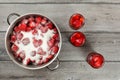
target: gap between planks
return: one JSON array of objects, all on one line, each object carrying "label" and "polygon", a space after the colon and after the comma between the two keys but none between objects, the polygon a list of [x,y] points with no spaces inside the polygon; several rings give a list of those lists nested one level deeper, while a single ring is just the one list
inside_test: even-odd
[{"label": "gap between planks", "polygon": [[120,4],[120,1],[118,0],[113,0],[115,1],[112,0],[108,0],[110,1],[106,0],[22,0],[18,1],[14,0],[11,1],[7,0],[1,0],[0,3],[1,4]]}]

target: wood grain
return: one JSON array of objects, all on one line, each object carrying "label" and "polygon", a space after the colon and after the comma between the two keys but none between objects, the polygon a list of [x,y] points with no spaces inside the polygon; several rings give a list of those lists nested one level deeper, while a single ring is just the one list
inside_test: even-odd
[{"label": "wood grain", "polygon": [[100,69],[94,69],[89,66],[86,62],[62,62],[60,66],[57,70],[50,72],[52,71],[50,71],[46,68],[39,70],[32,71],[28,70],[26,70],[18,66],[12,62],[10,61],[0,61],[0,80],[29,80],[57,80],[55,79],[60,80],[87,80],[85,79],[94,80],[119,80],[120,78],[119,74],[120,72],[120,68],[119,70],[120,63],[118,62],[113,62],[105,63],[103,67]]},{"label": "wood grain", "polygon": [[[119,70],[120,62],[120,57],[119,59],[120,53],[120,21],[120,0],[0,0],[0,52],[0,80],[120,80],[120,68]],[[63,41],[63,43],[61,51],[59,57],[61,62],[60,67],[56,70],[51,72],[46,68],[39,70],[30,71],[32,70],[26,70],[18,66],[9,59],[9,57],[6,52],[4,44],[5,33],[9,25],[7,24],[6,20],[8,15],[13,12],[21,14],[32,13],[38,13],[43,14],[49,17],[50,17],[50,19],[54,20],[60,29],[62,35]],[[84,46],[82,47],[73,47],[69,41],[69,37],[74,31],[69,26],[69,20],[70,16],[74,13],[80,13],[85,16],[86,21],[85,21],[85,26],[77,31],[83,31],[86,36],[87,40]],[[105,58],[105,63],[103,67],[99,69],[94,69],[89,66],[90,65],[86,63],[86,57],[90,51],[95,51],[101,53]],[[14,17],[9,20],[12,21],[17,17]],[[54,66],[54,63],[51,65]]]},{"label": "wood grain", "polygon": [[0,0],[0,3],[9,3],[7,4],[12,3],[38,3],[36,4],[41,3],[50,3],[48,4],[55,3],[53,4],[60,3],[72,3],[70,4],[77,3],[103,3],[101,4],[106,3],[120,3],[120,1],[118,0],[14,0],[8,1],[10,0]]},{"label": "wood grain", "polygon": [[[16,13],[22,14],[31,13],[38,13],[43,14],[49,17],[53,20],[55,21],[59,28],[60,28],[61,32],[67,32],[74,31],[69,26],[69,19],[72,14],[77,12],[80,13],[85,16],[86,19],[84,27],[81,29],[79,29],[79,31],[90,32],[120,32],[120,26],[119,28],[120,22],[119,23],[120,19],[120,5],[113,4],[109,5],[111,4],[51,4],[53,5],[49,4],[0,4],[0,11],[1,9],[0,16],[0,31],[6,31],[8,27],[8,25],[6,21],[7,16],[11,13],[15,12]],[[10,20],[13,21],[13,19]]]},{"label": "wood grain", "polygon": [[[61,51],[59,56],[60,60],[65,61],[84,61],[86,60],[86,56],[92,51],[96,51],[104,55],[106,61],[120,61],[120,57],[119,59],[120,54],[119,50],[120,44],[120,33],[101,33],[95,32],[85,33],[85,34],[87,38],[87,40],[84,46],[82,47],[75,47],[72,45],[71,44],[69,41],[69,36],[73,33],[67,33],[66,32],[62,33],[62,35],[63,43]],[[5,60],[9,60],[9,59],[5,50],[4,44],[4,40],[5,32],[3,33],[4,32],[0,33],[0,46],[1,44],[0,49],[0,60],[4,61]]]}]

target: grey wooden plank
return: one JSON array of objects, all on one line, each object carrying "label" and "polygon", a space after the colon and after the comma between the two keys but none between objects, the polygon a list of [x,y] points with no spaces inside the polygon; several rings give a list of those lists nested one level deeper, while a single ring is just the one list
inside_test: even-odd
[{"label": "grey wooden plank", "polygon": [[[62,33],[63,43],[61,51],[59,56],[60,60],[65,61],[85,61],[86,57],[89,52],[94,51],[98,52],[104,55],[106,61],[120,61],[120,57],[119,59],[120,53],[119,49],[120,47],[120,33],[103,33],[93,32],[89,33],[90,32],[86,33],[85,34],[87,38],[87,41],[83,47],[75,47],[72,45],[71,44],[69,41],[69,35],[70,37],[71,33]],[[5,50],[4,43],[4,37],[5,33],[0,33],[0,60],[4,61],[5,60],[9,60],[9,59]]]},{"label": "grey wooden plank", "polygon": [[0,3],[87,3],[85,2],[90,3],[120,3],[120,1],[118,0],[10,0],[12,1],[6,0],[0,0]]},{"label": "grey wooden plank", "polygon": [[100,69],[94,69],[89,66],[86,62],[62,62],[60,66],[57,70],[50,72],[52,71],[50,71],[46,68],[40,70],[36,70],[32,71],[23,69],[17,66],[17,65],[10,61],[0,61],[0,80],[9,80],[7,79],[12,80],[57,80],[55,79],[60,80],[88,80],[86,79],[93,80],[119,80],[120,78],[120,68],[119,70],[120,63],[118,62],[114,63],[114,62],[105,63],[103,67]]},{"label": "grey wooden plank", "polygon": [[82,29],[78,29],[81,31],[94,31],[98,32],[98,31],[115,32],[120,32],[120,26],[119,28],[120,22],[119,24],[120,18],[119,19],[120,15],[120,5],[112,4],[113,5],[99,4],[51,4],[26,4],[0,4],[0,8],[1,12],[0,13],[0,22],[1,26],[0,27],[0,31],[6,31],[8,27],[8,25],[6,21],[7,16],[11,13],[15,12],[20,14],[31,13],[40,13],[45,15],[49,17],[54,20],[62,32],[69,31],[75,31],[71,29],[68,24],[70,16],[74,13],[78,12],[84,15],[86,19],[86,23]]}]

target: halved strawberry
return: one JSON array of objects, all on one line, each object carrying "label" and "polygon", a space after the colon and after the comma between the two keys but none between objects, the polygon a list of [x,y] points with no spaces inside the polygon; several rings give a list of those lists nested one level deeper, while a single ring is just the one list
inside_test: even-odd
[{"label": "halved strawberry", "polygon": [[20,33],[16,33],[17,40],[21,40],[23,38],[23,34],[19,32]]},{"label": "halved strawberry", "polygon": [[49,59],[47,57],[44,61],[43,59],[43,63],[48,63],[49,61]]},{"label": "halved strawberry", "polygon": [[26,31],[28,32],[32,30],[32,28],[31,27],[27,27]]},{"label": "halved strawberry", "polygon": [[46,54],[45,50],[44,52],[42,48],[39,48],[37,53],[41,55],[45,55]]},{"label": "halved strawberry", "polygon": [[42,40],[41,39],[37,40],[38,39],[33,39],[33,43],[34,47],[38,47],[39,46],[42,44]]},{"label": "halved strawberry", "polygon": [[58,52],[59,48],[58,46],[54,46],[52,49],[52,52],[55,54]]},{"label": "halved strawberry", "polygon": [[18,58],[18,54],[15,52],[14,51],[13,56],[16,58]]},{"label": "halved strawberry", "polygon": [[11,48],[13,50],[11,51],[17,52],[19,48],[18,47],[16,44],[13,44]]},{"label": "halved strawberry", "polygon": [[35,28],[32,32],[33,35],[37,35],[38,33],[38,32]]},{"label": "halved strawberry", "polygon": [[48,27],[46,26],[41,26],[40,29],[42,33],[46,33],[48,31]]},{"label": "halved strawberry", "polygon": [[38,16],[40,17],[36,17],[35,20],[38,24],[39,23],[42,21],[42,17]]},{"label": "halved strawberry", "polygon": [[43,61],[41,60],[36,64],[38,65],[42,65],[43,63]]},{"label": "halved strawberry", "polygon": [[15,28],[14,26],[14,31],[16,32],[20,32],[20,30],[17,25]]},{"label": "halved strawberry", "polygon": [[36,29],[40,29],[40,27],[43,26],[39,23],[36,23]]},{"label": "halved strawberry", "polygon": [[57,33],[53,35],[53,37],[55,40],[59,40],[59,35]]},{"label": "halved strawberry", "polygon": [[19,52],[18,57],[22,58],[23,60],[25,57],[25,50],[24,52],[23,50]]},{"label": "halved strawberry", "polygon": [[33,30],[36,26],[35,22],[31,21],[30,23],[29,21],[29,28],[30,26]]},{"label": "halved strawberry", "polygon": [[59,45],[59,41],[56,41],[55,46],[58,46]]},{"label": "halved strawberry", "polygon": [[41,24],[45,25],[47,22],[47,18],[43,18],[41,22]]},{"label": "halved strawberry", "polygon": [[27,25],[25,24],[19,24],[18,28],[22,31],[26,31]]},{"label": "halved strawberry", "polygon": [[42,40],[40,38],[38,41],[39,46],[42,45]]},{"label": "halved strawberry", "polygon": [[34,17],[30,16],[32,17],[28,18],[29,23],[30,22],[33,22],[34,21]]},{"label": "halved strawberry", "polygon": [[57,28],[52,29],[54,30],[54,33],[58,33],[58,32]]},{"label": "halved strawberry", "polygon": [[29,65],[31,63],[31,59],[29,57],[26,61],[25,65]]},{"label": "halved strawberry", "polygon": [[20,62],[24,61],[21,59],[23,58],[18,57],[16,59]]},{"label": "halved strawberry", "polygon": [[23,44],[26,45],[30,43],[30,42],[29,38],[24,38],[22,41]]},{"label": "halved strawberry", "polygon": [[10,40],[13,44],[15,42],[17,38],[16,37],[15,35],[12,35]]},{"label": "halved strawberry", "polygon": [[54,46],[55,42],[55,39],[51,38],[47,43],[48,43],[48,45],[50,48]]},{"label": "halved strawberry", "polygon": [[23,24],[27,24],[28,23],[28,19],[23,19],[21,23]]},{"label": "halved strawberry", "polygon": [[30,55],[34,57],[36,55],[36,51],[32,51],[30,54],[32,54]]},{"label": "halved strawberry", "polygon": [[32,64],[36,62],[35,60],[31,60]]},{"label": "halved strawberry", "polygon": [[50,54],[46,57],[50,60],[53,59],[54,55]]},{"label": "halved strawberry", "polygon": [[51,30],[52,30],[54,26],[53,26],[52,22],[49,22],[45,25]]}]

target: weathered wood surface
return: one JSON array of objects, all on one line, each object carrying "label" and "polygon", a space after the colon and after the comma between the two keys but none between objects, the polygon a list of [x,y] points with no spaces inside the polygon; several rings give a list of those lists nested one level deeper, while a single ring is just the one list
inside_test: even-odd
[{"label": "weathered wood surface", "polygon": [[59,69],[56,70],[51,72],[52,71],[50,71],[46,68],[39,70],[34,71],[26,70],[17,66],[17,65],[10,61],[1,61],[0,64],[0,80],[87,80],[85,79],[94,80],[120,80],[120,72],[119,68],[120,64],[119,62],[113,62],[105,63],[103,67],[104,68],[98,69],[94,69],[89,66],[86,62],[62,62],[59,68]]},{"label": "weathered wood surface", "polygon": [[101,4],[106,3],[111,3],[109,4],[114,3],[118,3],[116,4],[120,3],[120,0],[0,0],[0,3],[9,3],[7,4],[12,3],[22,3],[20,4],[25,3],[33,3],[31,4],[35,3],[39,4],[37,3],[49,3],[47,4],[55,3],[53,4],[58,3],[64,3],[62,4],[67,3],[73,3],[71,4],[76,3],[103,3]]},{"label": "weathered wood surface", "polygon": [[0,16],[0,31],[6,31],[8,27],[8,25],[6,21],[7,16],[11,13],[15,12],[20,14],[31,13],[40,13],[45,15],[49,17],[54,20],[62,32],[70,31],[74,31],[69,27],[68,23],[70,16],[74,13],[78,12],[84,15],[86,19],[86,21],[85,26],[81,29],[78,30],[83,31],[87,31],[102,32],[106,31],[107,32],[120,32],[120,16],[119,18],[120,10],[120,5],[112,4],[0,4],[0,11],[1,9]]},{"label": "weathered wood surface", "polygon": [[[0,0],[0,52],[0,80],[89,80],[120,80],[120,57],[119,59],[120,53],[120,23],[120,0]],[[12,62],[9,58],[7,54],[5,49],[4,42],[5,33],[8,27],[8,25],[6,21],[7,16],[11,13],[14,13],[12,12],[20,13],[18,14],[35,13],[40,13],[45,15],[49,17],[54,20],[60,29],[61,33],[62,33],[63,43],[61,51],[59,56],[61,63],[60,68],[55,71],[51,72],[46,68],[40,70],[32,71],[21,68]],[[70,35],[75,31],[71,29],[68,24],[69,19],[72,14],[78,12],[84,15],[86,19],[86,22],[83,28],[78,30],[84,32],[87,38],[87,40],[86,44],[82,47],[77,48],[71,45],[68,40]],[[100,69],[97,70],[90,67],[86,62],[86,58],[87,54],[92,51],[96,51],[102,53],[105,58],[105,62],[104,66]],[[13,20],[12,18],[11,21]]]}]

